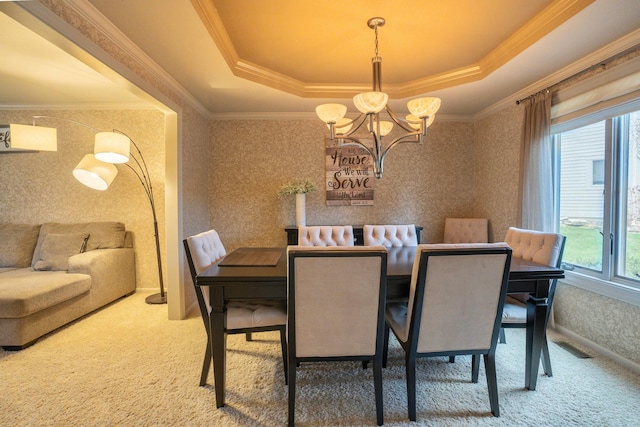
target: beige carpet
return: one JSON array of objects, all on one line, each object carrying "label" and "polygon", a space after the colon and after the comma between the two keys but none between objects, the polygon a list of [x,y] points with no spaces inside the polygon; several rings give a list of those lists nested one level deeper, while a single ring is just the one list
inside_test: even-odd
[{"label": "beige carpet", "polygon": [[[255,342],[246,342],[243,336],[229,336],[227,368],[227,407],[215,409],[213,386],[199,387],[198,383],[205,342],[205,334],[201,319],[194,316],[185,321],[167,321],[167,307],[144,304],[145,293],[137,293],[48,336],[22,352],[0,351],[0,426],[283,426],[287,419],[287,391],[284,381],[277,333],[255,334]],[[386,426],[566,426],[637,426],[640,421],[640,378],[600,357],[581,359],[553,343],[550,349],[555,375],[550,378],[540,375],[537,391],[524,391],[524,330],[507,330],[507,345],[499,345],[497,355],[501,418],[491,417],[483,367],[479,384],[470,383],[470,357],[458,357],[454,365],[443,359],[421,360],[418,369],[418,423],[412,423],[407,420],[404,369],[401,349],[392,339],[389,366],[384,372],[384,410]],[[363,371],[359,363],[303,365],[298,371],[297,426],[375,426],[375,410],[371,369]],[[564,339],[554,334],[553,340]]]}]

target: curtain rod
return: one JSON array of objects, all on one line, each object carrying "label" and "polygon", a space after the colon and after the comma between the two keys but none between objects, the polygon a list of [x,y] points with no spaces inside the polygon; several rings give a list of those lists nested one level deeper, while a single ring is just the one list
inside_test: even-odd
[{"label": "curtain rod", "polygon": [[566,82],[576,78],[595,69],[600,68],[606,67],[609,63],[634,51],[640,49],[640,45],[636,45],[602,61],[574,74],[561,80],[558,82],[551,85],[546,88],[539,91],[516,101],[517,106],[518,105],[528,99],[538,94],[543,93],[546,91],[550,91]]}]

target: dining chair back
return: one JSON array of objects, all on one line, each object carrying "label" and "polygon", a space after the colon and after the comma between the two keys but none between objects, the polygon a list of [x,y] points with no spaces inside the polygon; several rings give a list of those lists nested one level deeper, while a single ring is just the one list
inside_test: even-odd
[{"label": "dining chair back", "polygon": [[414,224],[407,225],[363,225],[363,240],[365,246],[380,245],[387,247],[417,246],[418,243],[416,229]]},{"label": "dining chair back", "polygon": [[300,226],[298,230],[298,246],[354,246],[354,235],[352,226]]},{"label": "dining chair back", "polygon": [[[540,264],[560,268],[566,239],[562,234],[536,231],[510,227],[505,235],[505,242],[513,249],[513,257],[531,261]],[[506,298],[502,319],[502,328],[527,328],[527,311],[526,302],[529,297],[528,293],[521,294],[511,294]],[[541,359],[546,376],[552,376],[552,371],[546,335],[543,343]],[[550,317],[557,283],[557,279],[550,281],[547,300],[548,311],[545,321],[545,332]],[[506,339],[502,330],[499,342],[506,343]]]},{"label": "dining chair back", "polygon": [[[208,337],[200,382],[201,386],[205,386],[212,360],[212,350],[210,342],[209,316],[211,312],[211,307],[209,301],[209,288],[204,286],[197,286],[197,275],[204,271],[227,254],[216,230],[210,230],[187,238],[183,240],[185,252],[200,311]],[[226,304],[225,321],[225,334],[233,334],[272,331],[280,331],[284,367],[286,380],[286,337],[285,333],[286,321],[286,306],[285,302],[266,300],[258,300],[254,301],[233,301]]]},{"label": "dining chair back", "polygon": [[382,362],[386,284],[387,252],[382,246],[360,247],[330,247],[326,248],[289,246],[287,250],[288,264],[288,334],[289,427],[294,425],[294,416],[297,366],[302,362],[335,361],[373,361],[373,370],[377,424],[383,425],[382,380]]},{"label": "dining chair back", "polygon": [[419,245],[414,262],[408,303],[389,303],[386,310],[385,347],[383,367],[386,363],[389,330],[392,330],[405,352],[409,420],[416,421],[416,359],[423,357],[460,355],[469,354],[473,356],[472,371],[472,382],[478,382],[479,356],[484,356],[491,411],[495,416],[499,416],[498,393],[495,366],[495,352],[500,326],[501,314],[507,288],[512,250],[504,243],[488,244],[445,244]]},{"label": "dining chair back", "polygon": [[487,218],[445,218],[444,236],[443,243],[488,243],[488,222]]}]

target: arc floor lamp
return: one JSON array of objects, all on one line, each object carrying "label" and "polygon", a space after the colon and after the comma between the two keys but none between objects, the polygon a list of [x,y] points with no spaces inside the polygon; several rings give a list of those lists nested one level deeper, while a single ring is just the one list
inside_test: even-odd
[{"label": "arc floor lamp", "polygon": [[[83,184],[93,189],[100,190],[106,190],[115,178],[118,172],[117,164],[122,164],[131,170],[139,180],[149,201],[152,210],[160,292],[147,297],[145,301],[149,304],[166,304],[167,296],[164,289],[162,264],[156,211],[152,183],[145,160],[137,144],[125,133],[116,129],[109,132],[102,132],[81,122],[65,118],[46,116],[33,116],[33,126],[20,125],[20,134],[12,135],[12,139],[29,139],[30,135],[48,135],[49,139],[56,138],[56,132],[46,132],[45,129],[52,129],[35,125],[35,120],[41,118],[48,118],[62,120],[74,123],[96,131],[93,154],[86,154],[74,169],[73,174],[76,179]],[[131,153],[131,143],[135,149],[135,153]],[[32,147],[37,150],[37,146]]]}]

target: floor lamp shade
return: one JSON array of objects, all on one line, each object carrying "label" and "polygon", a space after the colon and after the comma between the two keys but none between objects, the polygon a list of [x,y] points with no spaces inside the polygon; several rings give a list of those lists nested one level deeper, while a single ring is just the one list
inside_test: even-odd
[{"label": "floor lamp shade", "polygon": [[91,154],[86,154],[73,171],[73,174],[76,179],[86,186],[96,190],[106,190],[114,179],[118,172],[117,167],[110,163],[103,162],[97,159]]},{"label": "floor lamp shade", "polygon": [[114,132],[100,132],[95,135],[94,156],[100,161],[116,164],[126,163],[129,159],[130,149],[130,140],[126,135]]},{"label": "floor lamp shade", "polygon": [[57,151],[57,132],[56,128],[17,124],[10,124],[11,148],[14,149],[44,151]]}]

